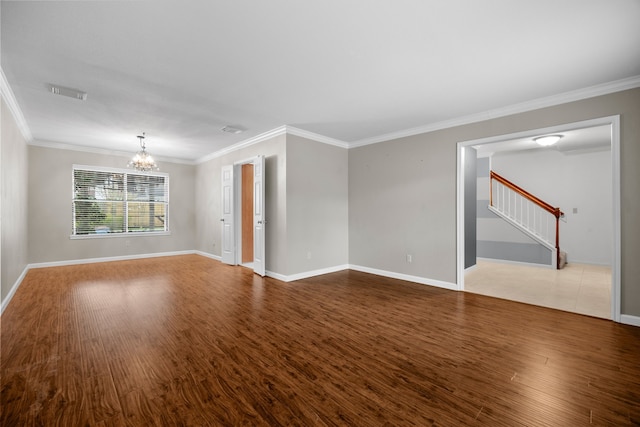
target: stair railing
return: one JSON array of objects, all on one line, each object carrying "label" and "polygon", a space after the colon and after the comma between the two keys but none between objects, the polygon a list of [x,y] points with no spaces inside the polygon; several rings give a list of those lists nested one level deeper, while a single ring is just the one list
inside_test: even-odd
[{"label": "stair railing", "polygon": [[[559,226],[559,219],[565,215],[559,208],[552,206],[493,171],[490,171],[490,206],[500,213],[524,228],[544,242],[550,247],[554,247],[556,251],[556,266],[560,269]],[[555,227],[553,227],[553,220],[550,220],[551,216],[555,217]]]}]

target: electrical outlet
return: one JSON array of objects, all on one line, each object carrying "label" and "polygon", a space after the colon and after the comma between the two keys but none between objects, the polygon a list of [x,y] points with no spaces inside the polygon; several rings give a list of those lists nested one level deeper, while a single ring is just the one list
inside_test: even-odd
[{"label": "electrical outlet", "polygon": [[412,256],[411,254],[407,254],[406,257],[406,262],[408,263],[412,263]]},{"label": "electrical outlet", "polygon": [[130,240],[126,239],[128,240],[125,240],[125,246],[128,247],[130,246]]},{"label": "electrical outlet", "polygon": [[312,256],[311,252],[308,252],[307,254],[307,258],[309,261],[312,257]]}]

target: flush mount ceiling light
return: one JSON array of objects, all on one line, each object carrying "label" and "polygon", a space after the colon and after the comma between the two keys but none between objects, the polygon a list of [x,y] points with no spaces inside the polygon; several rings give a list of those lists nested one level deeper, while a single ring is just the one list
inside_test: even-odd
[{"label": "flush mount ceiling light", "polygon": [[148,172],[154,170],[159,170],[159,168],[150,154],[146,150],[145,138],[145,134],[143,131],[142,135],[137,136],[140,144],[141,150],[137,152],[133,158],[128,162],[128,167],[133,168],[139,171]]},{"label": "flush mount ceiling light", "polygon": [[87,99],[87,93],[76,89],[61,86],[50,84],[48,89],[54,94],[74,98],[79,100],[83,100],[83,101]]},{"label": "flush mount ceiling light", "polygon": [[534,138],[533,140],[538,144],[542,146],[550,146],[555,144],[564,136],[560,135],[546,135],[548,136],[543,136]]}]

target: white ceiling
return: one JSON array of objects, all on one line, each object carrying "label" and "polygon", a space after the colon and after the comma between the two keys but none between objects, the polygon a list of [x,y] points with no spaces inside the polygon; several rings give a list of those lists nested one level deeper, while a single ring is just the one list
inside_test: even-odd
[{"label": "white ceiling", "polygon": [[[145,130],[149,152],[161,156],[193,161],[285,124],[336,139],[353,146],[411,129],[468,117],[581,89],[640,76],[640,2],[636,0],[539,0],[531,1],[494,0],[373,0],[150,1],[1,1],[1,65],[34,140],[129,152],[138,149],[136,135]],[[88,92],[86,102],[54,95],[47,90],[49,82]],[[225,124],[247,129],[237,136],[219,131]]]}]

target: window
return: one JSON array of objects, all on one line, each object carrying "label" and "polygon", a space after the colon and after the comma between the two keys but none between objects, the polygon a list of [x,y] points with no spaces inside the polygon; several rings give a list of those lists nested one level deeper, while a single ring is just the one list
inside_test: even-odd
[{"label": "window", "polygon": [[168,174],[131,172],[124,170],[73,165],[73,183],[72,236],[97,236],[139,233],[166,234],[169,230],[168,223],[169,179]]}]

